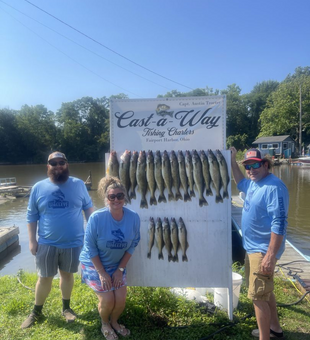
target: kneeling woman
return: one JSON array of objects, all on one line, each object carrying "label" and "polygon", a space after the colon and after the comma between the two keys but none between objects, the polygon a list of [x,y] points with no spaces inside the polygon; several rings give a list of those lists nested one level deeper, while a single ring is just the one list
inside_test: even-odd
[{"label": "kneeling woman", "polygon": [[82,281],[88,284],[95,292],[99,300],[98,308],[102,321],[102,326],[101,331],[105,338],[109,340],[118,338],[117,333],[123,336],[128,336],[131,332],[124,326],[119,324],[118,320],[125,307],[127,291],[126,272],[126,266],[140,240],[140,219],[137,213],[123,206],[128,200],[126,194],[126,190],[118,178],[112,177],[105,177],[100,180],[98,190],[99,197],[104,200],[105,207],[94,212],[89,218],[85,234],[84,246],[81,253],[80,258],[82,273]]}]

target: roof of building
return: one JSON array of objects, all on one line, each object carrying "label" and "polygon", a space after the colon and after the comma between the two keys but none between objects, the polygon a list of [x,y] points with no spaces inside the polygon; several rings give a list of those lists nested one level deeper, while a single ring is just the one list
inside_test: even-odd
[{"label": "roof of building", "polygon": [[252,144],[269,143],[273,143],[287,141],[293,141],[291,137],[288,135],[283,135],[281,136],[277,136],[261,137],[254,141]]}]

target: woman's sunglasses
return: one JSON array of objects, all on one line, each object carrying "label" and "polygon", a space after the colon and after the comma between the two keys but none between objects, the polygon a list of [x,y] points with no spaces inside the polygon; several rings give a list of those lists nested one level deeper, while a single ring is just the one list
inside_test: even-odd
[{"label": "woman's sunglasses", "polygon": [[250,170],[251,168],[256,169],[260,168],[262,164],[262,162],[256,162],[256,163],[244,165],[244,166],[246,170]]},{"label": "woman's sunglasses", "polygon": [[66,161],[58,161],[60,162],[54,161],[50,161],[47,163],[53,167],[58,166],[56,165],[64,166],[66,163]]},{"label": "woman's sunglasses", "polygon": [[111,194],[107,196],[109,201],[114,201],[116,197],[118,200],[123,200],[125,196],[124,193],[119,193],[117,194]]}]

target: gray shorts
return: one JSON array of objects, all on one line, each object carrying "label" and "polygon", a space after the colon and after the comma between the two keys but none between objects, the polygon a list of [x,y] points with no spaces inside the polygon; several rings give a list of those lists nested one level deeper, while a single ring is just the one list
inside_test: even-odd
[{"label": "gray shorts", "polygon": [[78,271],[79,261],[79,257],[82,247],[68,248],[66,249],[54,247],[52,246],[39,244],[35,260],[37,272],[40,277],[52,277],[57,274],[58,268],[63,271],[69,273],[74,273]]}]

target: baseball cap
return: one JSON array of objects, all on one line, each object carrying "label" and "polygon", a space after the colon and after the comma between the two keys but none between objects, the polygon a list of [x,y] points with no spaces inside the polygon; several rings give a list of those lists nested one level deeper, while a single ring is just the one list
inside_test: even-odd
[{"label": "baseball cap", "polygon": [[48,158],[48,162],[53,159],[58,158],[65,159],[63,160],[67,161],[67,159],[64,153],[62,153],[58,151],[51,153]]},{"label": "baseball cap", "polygon": [[244,162],[252,160],[258,161],[262,161],[261,153],[258,149],[252,148],[248,150],[247,150],[245,154],[244,159],[242,163],[246,163]]}]

